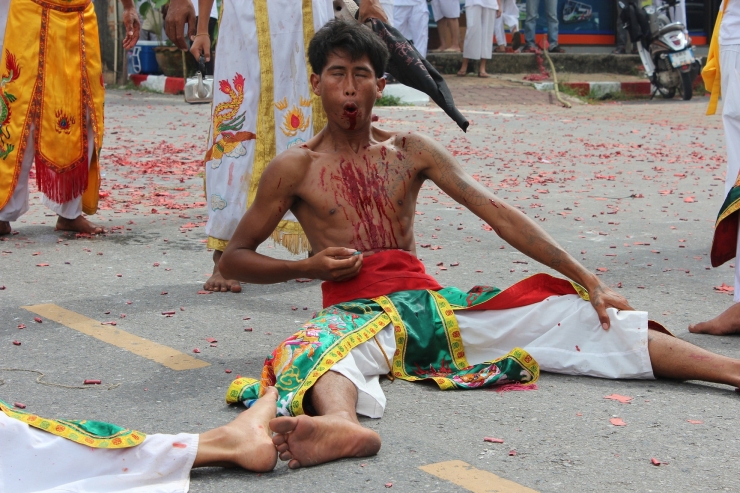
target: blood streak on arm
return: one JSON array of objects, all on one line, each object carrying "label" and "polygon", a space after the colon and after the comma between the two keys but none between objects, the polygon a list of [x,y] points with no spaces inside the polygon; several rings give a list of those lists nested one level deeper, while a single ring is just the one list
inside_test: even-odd
[{"label": "blood streak on arm", "polygon": [[280,177],[279,181],[276,188],[279,189],[281,184],[282,177]]}]

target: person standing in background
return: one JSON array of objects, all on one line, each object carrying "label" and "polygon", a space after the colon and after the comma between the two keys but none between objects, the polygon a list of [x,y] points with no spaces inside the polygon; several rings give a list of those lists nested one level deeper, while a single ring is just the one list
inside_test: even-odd
[{"label": "person standing in background", "polygon": [[495,52],[506,52],[506,48],[507,44],[505,32],[505,27],[509,28],[510,32],[514,35],[519,32],[519,18],[520,12],[514,0],[501,0],[501,15],[496,17],[494,28],[494,38],[497,45]]},{"label": "person standing in background", "polygon": [[492,55],[493,34],[496,18],[501,16],[500,0],[466,0],[465,5],[467,26],[464,44],[462,65],[456,76],[466,76],[469,60],[480,60],[478,70],[478,77],[486,78],[490,77],[486,70],[486,59],[490,59]]},{"label": "person standing in background", "polygon": [[426,2],[425,0],[394,0],[394,7],[393,11],[394,23],[394,27],[407,39],[412,42],[417,51],[421,54],[422,57],[426,57],[427,51],[429,14]]},{"label": "person standing in background", "polygon": [[[523,52],[536,52],[536,42],[535,38],[537,21],[539,17],[539,12],[540,0],[527,0],[525,27],[525,34],[526,46]],[[559,25],[557,15],[557,0],[544,0],[547,19],[548,39],[549,46],[548,51],[552,53],[561,53],[566,52],[558,45],[558,31]]]},{"label": "person standing in background", "polygon": [[432,0],[431,4],[435,22],[437,23],[440,40],[440,44],[439,51],[454,52],[461,52],[459,28],[460,4],[458,0]]}]

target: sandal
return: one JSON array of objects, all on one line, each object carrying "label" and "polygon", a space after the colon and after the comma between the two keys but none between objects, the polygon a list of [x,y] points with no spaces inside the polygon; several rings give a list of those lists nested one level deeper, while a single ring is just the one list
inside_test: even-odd
[{"label": "sandal", "polygon": [[490,74],[486,73],[478,73],[478,77],[481,78],[489,78],[491,77]]}]

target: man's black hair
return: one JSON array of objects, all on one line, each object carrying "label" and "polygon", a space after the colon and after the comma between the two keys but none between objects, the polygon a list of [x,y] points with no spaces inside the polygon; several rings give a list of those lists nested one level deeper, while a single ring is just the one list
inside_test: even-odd
[{"label": "man's black hair", "polygon": [[338,19],[334,19],[329,22],[316,33],[309,44],[308,55],[313,72],[320,75],[325,67],[329,57],[333,52],[338,51],[347,53],[353,62],[366,55],[370,61],[377,78],[383,76],[389,57],[389,52],[384,42],[371,30],[356,22],[351,22]]}]

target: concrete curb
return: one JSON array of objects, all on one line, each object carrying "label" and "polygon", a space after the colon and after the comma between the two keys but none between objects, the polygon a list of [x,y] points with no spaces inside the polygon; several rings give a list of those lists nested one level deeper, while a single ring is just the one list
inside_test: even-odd
[{"label": "concrete curb", "polygon": [[183,78],[179,77],[169,77],[162,75],[133,74],[128,77],[137,87],[141,87],[157,93],[178,95],[183,93],[185,82]]},{"label": "concrete curb", "polygon": [[[630,82],[566,82],[561,84],[577,92],[582,96],[586,96],[590,94],[596,97],[600,97],[612,93],[623,93],[629,95],[648,95],[652,94],[653,87],[650,81],[634,81]],[[537,90],[544,91],[550,91],[554,90],[554,82],[543,82],[541,83],[532,83]]]}]

